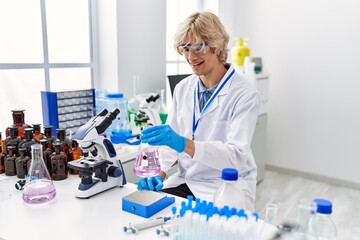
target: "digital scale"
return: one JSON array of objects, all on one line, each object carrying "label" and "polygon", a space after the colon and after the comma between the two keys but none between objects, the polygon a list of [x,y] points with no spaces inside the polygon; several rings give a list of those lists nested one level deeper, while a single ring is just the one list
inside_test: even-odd
[{"label": "digital scale", "polygon": [[175,197],[169,197],[164,193],[145,190],[140,190],[126,196],[122,198],[122,211],[126,211],[145,218],[148,218],[167,207],[175,202]]}]

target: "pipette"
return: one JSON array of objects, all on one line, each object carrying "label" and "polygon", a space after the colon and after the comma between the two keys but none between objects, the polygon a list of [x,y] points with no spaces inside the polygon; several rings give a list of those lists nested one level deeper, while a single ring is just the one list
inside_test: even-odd
[{"label": "pipette", "polygon": [[143,222],[139,222],[134,224],[129,223],[129,226],[124,226],[123,228],[124,232],[132,231],[131,232],[131,233],[136,234],[138,231],[156,226],[163,224],[167,221],[171,219],[170,217],[160,217],[156,218],[153,218]]}]

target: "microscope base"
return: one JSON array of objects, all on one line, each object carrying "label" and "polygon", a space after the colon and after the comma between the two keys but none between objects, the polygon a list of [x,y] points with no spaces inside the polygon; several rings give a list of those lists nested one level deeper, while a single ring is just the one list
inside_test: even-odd
[{"label": "microscope base", "polygon": [[91,197],[92,196],[110,189],[119,186],[121,186],[121,184],[119,184],[120,180],[119,178],[115,178],[109,177],[106,183],[98,180],[94,180],[94,181],[98,181],[89,188],[85,190],[81,190],[81,183],[79,186],[76,190],[75,195],[78,198],[86,199]]}]

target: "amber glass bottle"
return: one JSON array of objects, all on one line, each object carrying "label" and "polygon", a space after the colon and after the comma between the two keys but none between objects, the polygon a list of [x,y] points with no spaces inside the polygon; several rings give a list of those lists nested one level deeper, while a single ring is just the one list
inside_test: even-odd
[{"label": "amber glass bottle", "polygon": [[35,144],[37,143],[33,137],[33,129],[31,128],[27,128],[23,131],[25,132],[25,137],[19,144],[19,149],[22,148],[26,148],[27,152],[27,155],[31,156],[31,145]]},{"label": "amber glass bottle", "polygon": [[44,161],[49,173],[51,173],[51,156],[53,152],[52,151],[48,146],[48,142],[47,139],[41,139],[40,142],[42,144],[43,148],[43,157]]},{"label": "amber glass bottle", "polygon": [[4,143],[5,143],[2,139],[2,134],[0,131],[0,174],[3,173],[5,173],[5,164],[4,166],[5,162],[4,162],[5,160],[5,156],[4,152],[5,154]]},{"label": "amber glass bottle", "polygon": [[[67,162],[74,160],[80,159],[82,155],[82,150],[81,150],[77,141],[73,139],[72,142],[72,146],[71,155],[70,153],[71,159]],[[69,173],[72,174],[79,174],[79,171],[75,170],[71,168],[69,168]]]},{"label": "amber glass bottle", "polygon": [[51,173],[50,173],[52,180],[62,180],[67,178],[68,177],[67,164],[67,159],[65,153],[59,150],[62,148],[62,144],[58,141],[56,141],[53,143],[54,149],[55,147],[55,152],[52,153],[51,158]]},{"label": "amber glass bottle", "polygon": [[[24,111],[26,110],[12,110],[13,120],[13,125],[17,126],[18,128],[18,135],[22,138],[24,138],[24,129],[27,128],[31,128],[31,126],[25,123],[25,116]],[[10,131],[9,126],[6,130],[6,137],[10,136]]]},{"label": "amber glass bottle", "polygon": [[27,149],[25,148],[19,148],[19,152],[20,156],[16,158],[15,162],[16,166],[17,177],[20,178],[25,178],[25,177],[28,172],[28,163],[31,159],[30,156],[27,155]]},{"label": "amber glass bottle", "polygon": [[9,154],[8,153],[8,146],[15,146],[15,150],[16,154],[18,152],[18,148],[19,144],[22,140],[18,135],[18,127],[14,125],[9,128],[10,130],[10,136],[8,136],[5,140],[4,146],[5,148],[5,155]]},{"label": "amber glass bottle", "polygon": [[72,159],[71,148],[72,150],[72,145],[71,140],[66,137],[66,133],[65,129],[59,128],[60,129],[56,129],[57,135],[57,140],[55,141],[60,141],[62,145],[60,151],[64,152],[68,161],[71,159]]},{"label": "amber glass bottle", "polygon": [[0,152],[3,153],[5,153],[5,142],[2,138],[2,132],[0,132],[0,145],[2,149]]},{"label": "amber glass bottle", "polygon": [[60,129],[56,129],[57,135],[57,141],[59,141],[63,144],[62,145],[61,151],[64,152],[68,157],[68,153],[72,146],[71,141],[66,137],[66,133],[65,129],[58,128]]},{"label": "amber glass bottle", "polygon": [[45,126],[44,127],[44,137],[48,142],[48,146],[53,152],[54,150],[53,145],[52,145],[55,140],[56,142],[56,138],[57,137],[53,136],[53,126],[49,125]]},{"label": "amber glass bottle", "polygon": [[43,138],[43,134],[41,132],[41,124],[33,124],[33,135],[35,140],[39,143],[41,142],[39,141]]},{"label": "amber glass bottle", "polygon": [[8,146],[7,149],[9,154],[6,156],[5,161],[5,174],[8,176],[15,176],[16,174],[16,166],[15,161],[17,157],[16,154],[16,147],[14,146]]},{"label": "amber glass bottle", "polygon": [[5,155],[2,151],[2,147],[0,144],[0,174],[5,173]]}]

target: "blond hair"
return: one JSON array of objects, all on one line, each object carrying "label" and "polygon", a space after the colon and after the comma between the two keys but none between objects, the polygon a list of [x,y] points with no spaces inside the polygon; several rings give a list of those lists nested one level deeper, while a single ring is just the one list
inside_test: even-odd
[{"label": "blond hair", "polygon": [[221,22],[219,18],[214,14],[210,12],[206,11],[204,12],[196,12],[187,17],[183,22],[179,24],[177,31],[174,37],[174,46],[178,53],[181,54],[178,47],[182,44],[185,38],[190,37],[197,41],[197,43],[206,42],[210,47],[216,54],[221,62],[225,65],[228,54],[227,46],[229,41],[229,36]]}]

